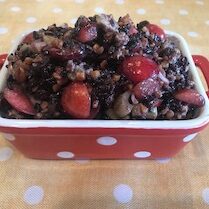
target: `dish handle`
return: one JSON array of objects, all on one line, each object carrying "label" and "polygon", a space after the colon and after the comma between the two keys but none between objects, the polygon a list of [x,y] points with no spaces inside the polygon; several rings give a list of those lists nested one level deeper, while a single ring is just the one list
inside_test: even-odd
[{"label": "dish handle", "polygon": [[[192,55],[192,57],[196,66],[199,67],[203,74],[207,84],[207,85],[209,89],[209,62],[207,58],[201,55]],[[208,97],[209,97],[209,90],[206,92]]]},{"label": "dish handle", "polygon": [[0,54],[0,70],[3,65],[8,55],[9,54],[4,53],[6,54]]}]

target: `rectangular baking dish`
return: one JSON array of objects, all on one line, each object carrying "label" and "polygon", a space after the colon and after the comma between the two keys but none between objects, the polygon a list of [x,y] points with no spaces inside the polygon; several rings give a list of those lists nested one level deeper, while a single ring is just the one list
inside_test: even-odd
[{"label": "rectangular baking dish", "polygon": [[[145,159],[152,159],[173,157],[179,151],[201,131],[205,128],[209,121],[209,103],[208,96],[205,91],[196,68],[195,64],[199,66],[205,77],[207,84],[209,84],[209,63],[207,59],[199,55],[196,55],[192,57],[186,42],[183,37],[176,33],[172,32],[166,31],[166,35],[174,40],[178,44],[183,53],[187,58],[190,64],[190,69],[198,91],[202,94],[206,101],[205,105],[202,109],[200,114],[197,118],[188,120],[179,120],[172,121],[164,120],[160,121],[120,120],[45,120],[7,119],[0,117],[0,131],[3,132],[4,137],[10,141],[15,147],[27,157],[37,159]],[[8,62],[6,60],[0,72],[0,92],[4,87],[8,75],[6,66]],[[20,38],[11,52],[15,50],[19,42],[23,38]]]}]

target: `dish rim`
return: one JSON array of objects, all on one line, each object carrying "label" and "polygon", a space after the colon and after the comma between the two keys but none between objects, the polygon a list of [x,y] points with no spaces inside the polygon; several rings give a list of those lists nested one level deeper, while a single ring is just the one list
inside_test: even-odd
[{"label": "dish rim", "polygon": [[[187,43],[185,39],[179,34],[175,32],[169,31],[165,31],[166,35],[170,36],[174,36],[179,42],[180,48],[183,54],[187,57],[189,64],[191,73],[197,89],[202,95],[205,99],[205,105],[202,109],[201,113],[197,118],[185,120],[97,120],[87,119],[83,120],[75,119],[39,119],[10,119],[4,118],[0,116],[0,127],[21,128],[121,128],[144,129],[187,129],[196,128],[204,125],[209,122],[209,100],[204,88],[201,80],[196,68],[193,60]],[[0,80],[2,81],[0,84],[0,92],[5,87],[6,80],[8,73],[6,66],[8,64],[8,60],[6,60],[0,72]],[[34,30],[30,30],[21,34],[16,40],[14,45],[12,49],[9,54],[15,51],[18,45],[25,35]]]}]

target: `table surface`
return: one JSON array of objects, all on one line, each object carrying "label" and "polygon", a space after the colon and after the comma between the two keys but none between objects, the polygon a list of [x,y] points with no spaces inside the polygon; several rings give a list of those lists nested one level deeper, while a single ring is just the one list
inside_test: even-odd
[{"label": "table surface", "polygon": [[[28,208],[55,209],[108,209],[120,209],[124,208],[135,209],[145,208],[152,209],[200,209],[209,208],[209,127],[202,132],[174,158],[155,161],[125,160],[108,160],[102,161],[96,160],[70,161],[44,161],[27,159],[0,136],[0,209]],[[146,0],[129,0],[106,0],[102,1],[96,0],[20,0],[15,3],[11,0],[0,0],[0,53],[8,52],[13,44],[16,37],[23,31],[46,26],[56,22],[57,24],[66,23],[73,24],[78,16],[82,14],[89,16],[101,12],[112,13],[116,18],[129,12],[135,22],[147,19],[169,30],[175,31],[183,35],[187,41],[193,54],[201,54],[209,57],[209,0],[203,0]]]}]

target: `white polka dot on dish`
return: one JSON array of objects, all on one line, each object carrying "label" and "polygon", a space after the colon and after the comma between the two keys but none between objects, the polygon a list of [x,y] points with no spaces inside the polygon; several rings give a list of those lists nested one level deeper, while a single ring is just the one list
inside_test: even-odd
[{"label": "white polka dot on dish", "polygon": [[76,3],[81,4],[85,2],[85,0],[74,0],[75,2]]},{"label": "white polka dot on dish", "polygon": [[179,14],[183,16],[188,15],[188,11],[184,9],[180,9],[179,12]]},{"label": "white polka dot on dish", "polygon": [[161,18],[160,23],[164,25],[169,25],[170,24],[170,20],[165,18],[166,19],[162,19]]},{"label": "white polka dot on dish", "polygon": [[74,25],[76,23],[77,19],[78,18],[72,18],[70,21],[71,24]]},{"label": "white polka dot on dish", "polygon": [[21,11],[21,8],[17,6],[14,6],[9,9],[13,12],[17,12]]},{"label": "white polka dot on dish", "polygon": [[[9,141],[14,141],[15,140],[15,136],[13,134],[8,134],[8,133],[2,133],[3,137]],[[14,40],[13,40],[14,41]],[[14,42],[13,43],[14,43]]]},{"label": "white polka dot on dish", "polygon": [[44,191],[42,187],[34,185],[34,186],[29,187],[25,192],[24,195],[24,200],[27,204],[32,205],[36,205],[40,203],[43,199],[44,195]]},{"label": "white polka dot on dish", "polygon": [[100,14],[105,12],[103,8],[99,7],[97,7],[93,10],[98,14]]},{"label": "white polka dot on dish", "polygon": [[56,7],[52,9],[52,12],[55,13],[61,13],[63,10],[60,8]]},{"label": "white polka dot on dish", "polygon": [[135,152],[134,155],[136,158],[146,158],[151,156],[151,153],[147,151],[137,151],[139,152]]},{"label": "white polka dot on dish", "polygon": [[188,36],[196,38],[194,37],[198,37],[198,33],[196,32],[190,31],[192,32],[188,32]]},{"label": "white polka dot on dish", "polygon": [[209,188],[205,188],[202,192],[202,197],[205,203],[209,205]]},{"label": "white polka dot on dish", "polygon": [[205,23],[208,25],[209,25],[209,21],[208,19]]},{"label": "white polka dot on dish", "polygon": [[155,3],[158,4],[164,4],[164,1],[162,0],[155,0]]},{"label": "white polka dot on dish", "polygon": [[97,139],[97,143],[101,145],[108,146],[109,146],[113,145],[117,143],[117,141],[114,137],[108,136],[103,136],[105,137],[100,137]]},{"label": "white polka dot on dish", "polygon": [[0,148],[0,161],[5,161],[11,158],[12,154],[13,154],[13,150],[9,147],[2,147],[4,148]]},{"label": "white polka dot on dish", "polygon": [[142,15],[146,13],[146,10],[142,8],[138,9],[137,10],[137,14],[138,14]]},{"label": "white polka dot on dish", "polygon": [[196,3],[196,4],[200,5],[204,5],[204,2],[199,0],[197,0]]},{"label": "white polka dot on dish", "polygon": [[0,27],[0,35],[6,34],[8,32],[8,28],[4,27]]},{"label": "white polka dot on dish", "polygon": [[38,2],[43,2],[45,0],[35,0]]},{"label": "white polka dot on dish", "polygon": [[127,203],[131,201],[133,196],[133,192],[130,186],[129,186],[125,184],[120,184],[116,186],[115,187],[113,191],[113,195],[117,202],[122,203]]},{"label": "white polka dot on dish", "polygon": [[187,136],[184,138],[183,137],[183,142],[188,142],[192,140],[196,137],[198,133],[193,133],[195,134],[191,134]]},{"label": "white polka dot on dish", "polygon": [[115,3],[120,5],[124,4],[124,0],[115,0]]},{"label": "white polka dot on dish", "polygon": [[170,160],[170,158],[160,158],[155,160],[158,161],[156,162],[163,164],[168,163]]},{"label": "white polka dot on dish", "polygon": [[74,153],[67,151],[60,151],[62,152],[58,152],[57,155],[58,157],[66,159],[73,158],[74,157]]},{"label": "white polka dot on dish", "polygon": [[6,1],[7,0],[0,0],[0,3],[2,3]]},{"label": "white polka dot on dish", "polygon": [[26,17],[26,22],[29,23],[34,23],[38,20],[34,17],[28,17],[27,19]]}]

